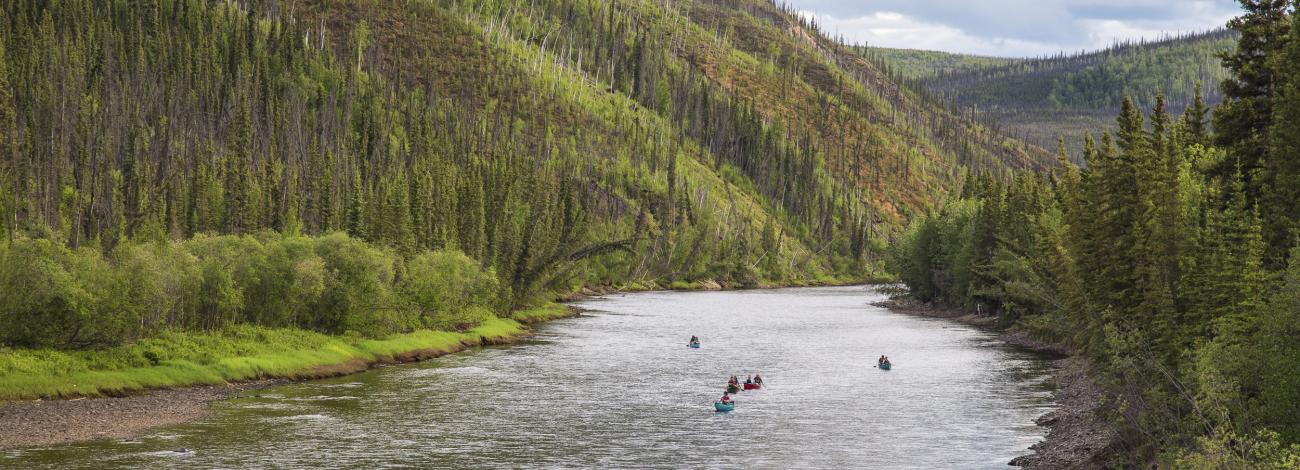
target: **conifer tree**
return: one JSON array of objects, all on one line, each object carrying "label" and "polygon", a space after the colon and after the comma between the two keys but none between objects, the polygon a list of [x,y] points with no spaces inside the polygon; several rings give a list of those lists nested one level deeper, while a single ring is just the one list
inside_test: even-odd
[{"label": "conifer tree", "polygon": [[347,210],[347,220],[346,225],[348,234],[357,238],[367,239],[370,234],[367,230],[365,216],[367,199],[366,196],[366,189],[363,184],[360,170],[354,166],[351,171],[352,179]]},{"label": "conifer tree", "polygon": [[[17,229],[18,192],[20,172],[17,161],[18,155],[17,148],[18,138],[12,88],[9,81],[10,73],[9,62],[3,41],[0,41],[0,219],[0,229],[4,230],[5,239],[11,242]],[[0,10],[0,22],[8,20],[7,16]]]},{"label": "conifer tree", "polygon": [[1210,136],[1205,122],[1209,109],[1204,100],[1202,90],[1202,83],[1196,82],[1193,102],[1184,109],[1184,113],[1182,117],[1182,125],[1187,135],[1185,139],[1187,144],[1198,144],[1207,147],[1210,143]]},{"label": "conifer tree", "polygon": [[469,173],[462,176],[459,180],[460,185],[457,192],[458,242],[457,248],[474,258],[481,260],[484,253],[485,235],[485,200],[482,173],[482,169],[476,166]]},{"label": "conifer tree", "polygon": [[1290,28],[1288,13],[1292,0],[1238,0],[1246,13],[1228,22],[1228,26],[1240,34],[1235,50],[1223,57],[1223,64],[1233,75],[1220,85],[1226,100],[1214,110],[1215,143],[1229,151],[1230,158],[1215,169],[1217,176],[1227,179],[1238,170],[1242,172],[1248,199],[1253,202],[1258,198],[1265,183],[1256,179],[1257,172],[1264,166],[1273,122],[1274,98],[1284,76],[1278,68],[1278,55],[1285,45]]},{"label": "conifer tree", "polygon": [[[224,230],[231,233],[241,233],[254,227],[248,223],[253,210],[252,178],[249,174],[252,154],[253,124],[251,118],[249,97],[244,96],[238,100],[236,115],[228,131],[232,136],[224,158],[224,186],[225,198],[223,214],[224,218]],[[241,73],[248,73],[246,69]]]},{"label": "conifer tree", "polygon": [[1265,235],[1269,245],[1268,260],[1273,266],[1282,266],[1286,252],[1297,243],[1300,225],[1300,12],[1293,12],[1291,16],[1291,32],[1286,45],[1279,57],[1279,71],[1281,78],[1274,99],[1271,136],[1264,179],[1268,182],[1262,197],[1261,210],[1265,225]]}]

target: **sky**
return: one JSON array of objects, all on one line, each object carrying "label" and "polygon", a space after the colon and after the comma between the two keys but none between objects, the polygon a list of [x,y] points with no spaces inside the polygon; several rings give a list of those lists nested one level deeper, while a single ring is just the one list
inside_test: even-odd
[{"label": "sky", "polygon": [[874,46],[934,50],[1005,57],[1031,57],[1104,48],[1118,41],[1142,38],[1155,39],[1168,34],[1202,31],[1222,26],[1240,12],[1236,0],[783,0],[798,11],[815,18],[828,35],[841,36],[850,43],[865,43]]}]

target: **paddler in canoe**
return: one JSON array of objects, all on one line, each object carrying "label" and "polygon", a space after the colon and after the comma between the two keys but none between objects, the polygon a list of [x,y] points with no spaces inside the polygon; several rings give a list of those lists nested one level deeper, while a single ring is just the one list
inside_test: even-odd
[{"label": "paddler in canoe", "polygon": [[759,373],[755,373],[753,377],[753,383],[757,384],[761,386],[763,383],[763,381]]},{"label": "paddler in canoe", "polygon": [[739,393],[742,389],[737,378],[733,375],[729,380],[726,389],[726,393]]}]

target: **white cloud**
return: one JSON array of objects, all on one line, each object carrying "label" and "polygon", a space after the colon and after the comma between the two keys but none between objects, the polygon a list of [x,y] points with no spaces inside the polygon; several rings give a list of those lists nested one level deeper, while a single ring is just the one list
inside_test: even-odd
[{"label": "white cloud", "polygon": [[851,18],[839,18],[827,15],[817,15],[804,11],[805,16],[815,19],[822,27],[823,31],[842,38],[851,43],[865,43],[869,45],[883,47],[934,50],[996,56],[1026,56],[1039,55],[1060,50],[1055,45],[1002,37],[979,37],[968,34],[957,28],[936,23],[925,22],[896,12],[879,12],[866,16]]},{"label": "white cloud", "polygon": [[1038,0],[1028,3],[1018,0],[981,1],[977,4],[934,0],[899,2],[883,0],[858,4],[811,0],[794,0],[793,4],[816,8],[830,8],[833,14],[820,14],[810,10],[802,14],[815,19],[830,34],[844,37],[847,41],[887,47],[939,50],[974,54],[1014,57],[1038,56],[1102,48],[1122,40],[1155,39],[1172,34],[1206,30],[1222,26],[1239,12],[1231,0]]}]

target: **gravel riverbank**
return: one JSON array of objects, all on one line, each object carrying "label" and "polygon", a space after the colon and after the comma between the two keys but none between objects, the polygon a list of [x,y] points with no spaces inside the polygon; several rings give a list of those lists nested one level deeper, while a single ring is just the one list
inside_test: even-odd
[{"label": "gravel riverbank", "polygon": [[[1059,345],[1039,341],[1021,332],[1001,330],[998,338],[1009,343],[1032,350],[1064,357],[1052,362],[1057,370],[1052,380],[1056,388],[1052,395],[1059,408],[1038,418],[1035,423],[1050,429],[1046,439],[1030,447],[1034,453],[1013,459],[1009,464],[1031,470],[1067,470],[1104,468],[1107,455],[1118,437],[1113,425],[1098,417],[1104,391],[1090,378],[1087,362],[1080,357],[1069,355],[1069,351]],[[940,318],[985,328],[995,328],[998,321],[997,317],[978,315],[966,310],[949,308],[920,302],[907,298],[894,298],[875,304],[899,313],[934,318]]]},{"label": "gravel riverbank", "polygon": [[88,398],[69,400],[36,400],[0,404],[0,449],[46,446],[101,439],[127,439],[144,430],[164,426],[180,424],[204,418],[211,412],[210,403],[235,396],[241,392],[286,383],[281,380],[261,380],[252,382],[215,386],[204,386],[150,391],[122,397]]},{"label": "gravel riverbank", "polygon": [[[322,366],[295,374],[290,378],[273,378],[232,382],[220,385],[194,386],[146,390],[115,397],[28,400],[0,402],[0,450],[54,445],[102,439],[126,439],[153,428],[192,422],[211,414],[211,403],[238,395],[242,392],[297,381],[346,375],[390,364],[422,361],[482,345],[507,344],[529,337],[530,331],[516,323],[518,330],[499,337],[483,337],[474,342],[468,340],[435,348],[417,349],[369,360],[355,360]],[[575,315],[577,311],[567,307],[535,309],[519,319],[522,324],[533,324]]]}]

